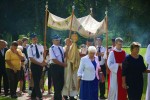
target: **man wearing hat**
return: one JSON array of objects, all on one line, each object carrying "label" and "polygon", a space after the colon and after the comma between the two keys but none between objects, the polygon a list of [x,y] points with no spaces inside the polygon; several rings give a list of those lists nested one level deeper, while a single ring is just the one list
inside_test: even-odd
[{"label": "man wearing hat", "polygon": [[58,35],[54,35],[52,38],[52,41],[53,45],[49,48],[50,62],[52,78],[54,87],[54,100],[62,100],[62,94],[61,94],[64,84],[64,67],[66,67],[66,63],[64,61],[64,51],[62,46],[60,46],[60,39],[61,39]]},{"label": "man wearing hat", "polygon": [[[98,37],[96,40],[97,46],[97,54],[100,64],[101,70],[106,78],[106,72],[105,59],[103,58],[104,54],[105,50],[106,51],[105,47],[102,46],[102,41],[103,41],[102,37]],[[105,82],[101,82],[99,83],[100,91],[100,99],[106,99],[105,96]]]},{"label": "man wearing hat", "polygon": [[42,94],[40,88],[40,84],[39,86],[42,73],[42,71],[43,67],[47,64],[44,62],[44,56],[43,58],[44,54],[43,56],[44,52],[44,49],[42,45],[38,44],[38,39],[36,34],[32,34],[31,33],[30,38],[32,42],[32,44],[28,47],[27,51],[29,59],[31,63],[31,70],[34,83],[34,86],[32,90],[31,99],[34,99],[32,100],[36,99],[36,97],[40,99],[38,100],[42,100]]}]

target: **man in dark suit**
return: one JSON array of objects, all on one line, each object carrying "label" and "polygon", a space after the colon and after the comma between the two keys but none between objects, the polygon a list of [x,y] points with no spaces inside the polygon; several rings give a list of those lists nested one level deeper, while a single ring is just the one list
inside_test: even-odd
[{"label": "man in dark suit", "polygon": [[[6,47],[7,45],[5,41],[4,40],[0,40],[0,90],[1,88],[1,84],[2,78],[3,76],[3,80],[4,92],[5,96],[9,95],[8,94],[8,92],[9,86],[8,79],[5,66],[5,54],[8,49]],[[0,91],[1,93],[1,89]]]}]

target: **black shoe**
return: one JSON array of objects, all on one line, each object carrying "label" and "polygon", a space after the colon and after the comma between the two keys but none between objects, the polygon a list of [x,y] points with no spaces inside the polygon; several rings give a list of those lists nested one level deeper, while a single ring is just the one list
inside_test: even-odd
[{"label": "black shoe", "polygon": [[4,93],[6,97],[7,96],[11,94],[10,93]]},{"label": "black shoe", "polygon": [[38,97],[37,96],[36,100],[43,100],[43,98],[41,96],[40,98]]},{"label": "black shoe", "polygon": [[108,99],[104,96],[100,96],[100,99]]},{"label": "black shoe", "polygon": [[70,97],[70,100],[78,100],[73,97]]},{"label": "black shoe", "polygon": [[66,100],[68,100],[68,96],[64,96],[62,97]]},{"label": "black shoe", "polygon": [[36,97],[31,97],[31,100],[36,100]]},{"label": "black shoe", "polygon": [[11,98],[16,99],[17,97],[17,95],[13,95],[12,97],[11,95]]}]

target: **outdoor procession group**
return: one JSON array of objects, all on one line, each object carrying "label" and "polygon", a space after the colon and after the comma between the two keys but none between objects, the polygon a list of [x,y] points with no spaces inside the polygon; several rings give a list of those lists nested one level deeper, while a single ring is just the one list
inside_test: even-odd
[{"label": "outdoor procession group", "polygon": [[[101,99],[116,100],[141,100],[142,95],[143,91],[143,73],[150,73],[150,44],[147,48],[145,57],[143,58],[139,53],[141,45],[137,42],[131,42],[130,49],[131,53],[127,54],[122,48],[123,43],[123,39],[119,37],[112,40],[112,46],[108,47],[108,51],[103,45],[103,40],[101,37],[97,37],[94,44],[93,39],[88,39],[84,45],[83,43],[75,54],[79,59],[79,65],[77,70],[68,58],[72,55],[68,54],[72,48],[73,42],[69,37],[64,40],[65,44],[64,48],[60,43],[61,39],[59,35],[52,36],[52,46],[48,49],[40,44],[39,44],[37,34],[31,34],[30,37],[31,42],[29,46],[29,41],[27,37],[12,42],[10,47],[7,47],[7,42],[1,39],[0,42],[0,82],[3,78],[3,85],[5,97],[6,96],[10,95],[11,98],[17,98],[19,93],[21,97],[21,94],[27,91],[30,92],[31,100],[43,100],[42,94],[44,91],[45,79],[45,75],[47,72],[48,80],[48,94],[54,94],[53,100],[70,100],[78,100],[75,97],[79,95],[79,100],[97,100]],[[148,74],[148,79],[146,95],[145,100],[150,100],[150,74]],[[108,89],[106,94],[105,82],[108,81]],[[18,94],[16,94],[19,81],[20,83]],[[147,67],[144,62],[144,58],[148,65]],[[28,88],[27,90],[26,83],[28,83]],[[54,87],[54,91],[52,90],[52,86]],[[100,92],[100,97],[98,96]],[[108,97],[105,96],[108,94]]]}]

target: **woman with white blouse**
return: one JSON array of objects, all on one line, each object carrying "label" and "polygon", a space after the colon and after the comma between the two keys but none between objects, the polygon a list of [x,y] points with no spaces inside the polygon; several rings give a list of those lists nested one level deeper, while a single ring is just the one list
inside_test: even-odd
[{"label": "woman with white blouse", "polygon": [[98,100],[98,82],[99,78],[98,73],[101,69],[100,66],[98,59],[97,55],[96,57],[95,55],[97,51],[95,47],[93,46],[89,46],[88,50],[88,54],[85,56],[81,58],[80,65],[78,71],[78,80],[80,80],[80,91],[79,96],[80,100]]}]

